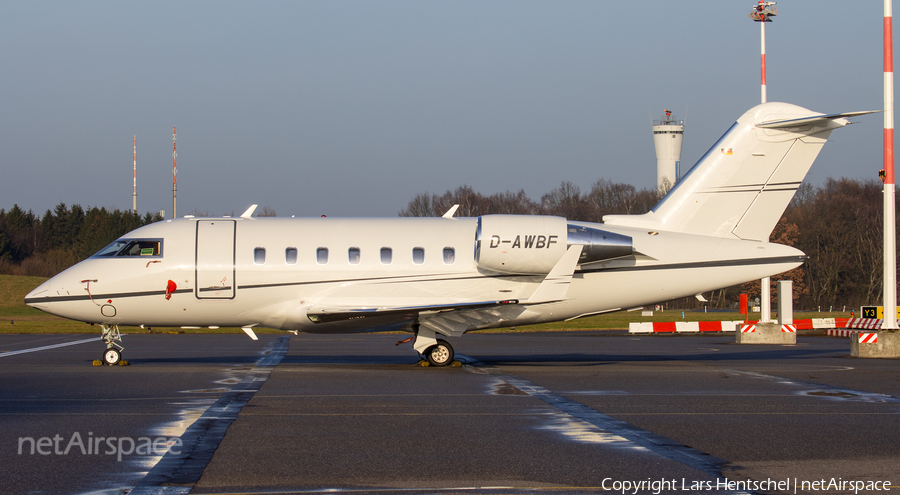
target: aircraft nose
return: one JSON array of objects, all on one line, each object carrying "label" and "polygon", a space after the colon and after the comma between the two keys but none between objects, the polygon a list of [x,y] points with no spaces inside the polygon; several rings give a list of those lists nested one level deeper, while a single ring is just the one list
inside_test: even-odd
[{"label": "aircraft nose", "polygon": [[53,279],[46,281],[30,292],[25,297],[24,301],[27,306],[40,308],[39,303],[49,295],[49,288]]}]

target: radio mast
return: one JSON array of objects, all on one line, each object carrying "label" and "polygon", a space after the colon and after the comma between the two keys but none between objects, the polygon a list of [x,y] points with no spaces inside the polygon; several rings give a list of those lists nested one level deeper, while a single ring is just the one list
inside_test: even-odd
[{"label": "radio mast", "polygon": [[176,149],[176,129],[173,125],[173,219],[177,217],[177,212],[176,208],[177,200],[177,173],[176,160],[177,156]]},{"label": "radio mast", "polygon": [[136,179],[136,135],[133,135],[134,152],[133,156],[134,160],[133,173],[133,213],[137,215],[137,202]]}]

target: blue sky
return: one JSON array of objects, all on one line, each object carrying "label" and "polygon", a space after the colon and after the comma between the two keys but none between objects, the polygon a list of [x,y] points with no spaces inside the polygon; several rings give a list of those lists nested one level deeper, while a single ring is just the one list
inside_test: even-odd
[{"label": "blue sky", "polygon": [[[138,139],[138,210],[171,212],[172,125],[178,128],[178,213],[240,214],[251,202],[274,208],[282,216],[394,216],[417,192],[442,192],[467,183],[484,194],[523,189],[535,199],[567,180],[587,190],[599,177],[644,188],[655,185],[655,159],[649,118],[667,108],[688,119],[681,165],[686,171],[743,112],[759,102],[759,25],[747,18],[752,0],[646,1],[627,2],[588,1],[420,2],[5,2],[0,20],[0,55],[2,59],[0,111],[0,209],[17,204],[40,214],[60,202],[130,210],[132,190],[132,134]],[[827,113],[882,109],[882,3],[823,0],[785,0],[778,3],[779,16],[767,26],[768,97]],[[806,179],[816,185],[829,177],[871,178],[881,169],[883,123],[880,114],[856,119],[860,124],[835,132]]]}]

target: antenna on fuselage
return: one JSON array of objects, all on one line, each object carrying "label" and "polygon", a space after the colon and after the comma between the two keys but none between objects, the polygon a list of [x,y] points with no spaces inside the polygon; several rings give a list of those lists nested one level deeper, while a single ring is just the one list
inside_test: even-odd
[{"label": "antenna on fuselage", "polygon": [[252,204],[245,212],[240,215],[241,218],[251,218],[254,212],[258,205],[256,204]]}]

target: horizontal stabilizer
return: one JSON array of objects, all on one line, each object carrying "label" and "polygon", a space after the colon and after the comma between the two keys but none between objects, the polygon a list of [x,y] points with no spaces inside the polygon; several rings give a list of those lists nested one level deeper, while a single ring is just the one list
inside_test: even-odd
[{"label": "horizontal stabilizer", "polygon": [[798,127],[798,126],[822,123],[829,120],[834,120],[842,118],[847,118],[879,112],[881,111],[858,111],[836,114],[822,115],[807,117],[783,120],[758,123],[755,127],[764,128],[773,128],[778,129]]}]

